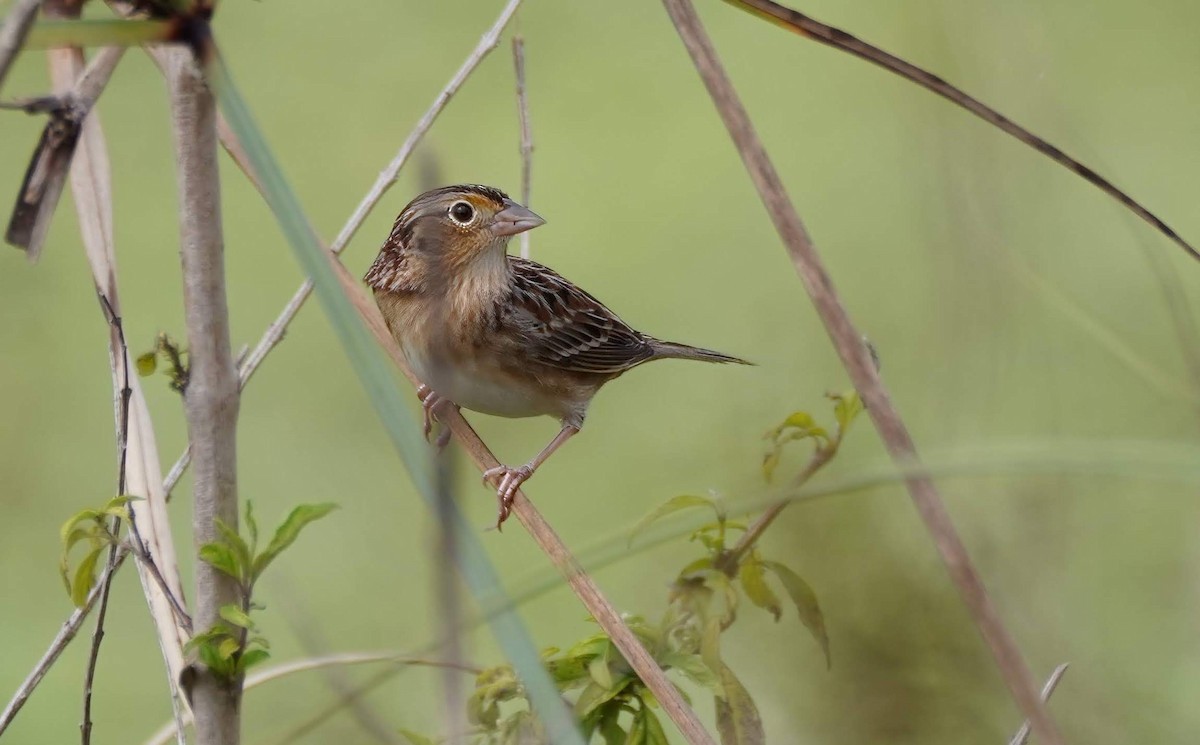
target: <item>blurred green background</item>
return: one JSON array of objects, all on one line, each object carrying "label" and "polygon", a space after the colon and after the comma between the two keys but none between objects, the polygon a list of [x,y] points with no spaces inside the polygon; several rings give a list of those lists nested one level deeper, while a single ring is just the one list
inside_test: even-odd
[{"label": "blurred green background", "polygon": [[[888,385],[929,462],[966,462],[969,472],[941,481],[950,508],[1004,616],[1039,679],[1064,660],[1073,664],[1052,705],[1072,743],[1193,742],[1200,725],[1198,484],[1173,476],[1199,456],[1200,384],[1164,299],[1164,273],[1196,304],[1200,266],[1083,181],[942,100],[859,61],[798,38],[712,0],[699,8],[852,314],[880,351]],[[529,492],[571,547],[614,540],[653,505],[682,492],[761,496],[761,433],[795,408],[827,415],[822,393],[848,383],[710,103],[658,2],[570,3],[529,0],[513,27],[525,35],[535,152],[532,207],[549,221],[532,235],[533,255],[575,280],[644,331],[755,359],[758,368],[720,368],[672,362],[643,367],[604,390],[579,437],[540,471]],[[892,485],[793,507],[767,536],[763,551],[796,567],[819,592],[832,642],[832,671],[791,613],[780,624],[750,608],[724,640],[730,662],[758,701],[772,743],[992,743],[1006,741],[1021,720],[902,488]],[[935,71],[1107,174],[1193,241],[1199,241],[1200,4],[1179,0],[1142,4],[964,0],[811,0],[802,9]],[[415,649],[443,629],[434,607],[431,525],[317,305],[305,310],[243,396],[239,439],[241,492],[272,525],[295,503],[334,500],[344,507],[305,535],[259,588],[276,662],[316,652],[303,636],[321,636],[320,650]],[[57,528],[69,514],[110,497],[115,478],[106,340],[67,192],[38,266],[8,248],[0,256],[0,505],[0,695],[8,699],[71,610],[57,576]],[[499,1],[222,2],[215,31],[239,84],[320,234],[330,239],[503,4]],[[116,232],[127,337],[136,353],[161,330],[183,336],[173,172],[163,81],[144,54],[128,54],[99,106],[115,170]],[[399,210],[435,171],[442,182],[478,181],[519,193],[517,122],[508,37],[450,104],[421,151],[345,253],[348,266],[361,275]],[[170,717],[160,657],[133,572],[117,579],[97,682],[95,743],[139,742]],[[254,343],[302,278],[269,212],[236,168],[223,157],[225,221],[234,346]],[[87,642],[81,638],[65,654],[7,734],[12,743],[71,742],[77,734]],[[683,539],[600,570],[596,578],[621,610],[659,616],[671,576],[698,550]],[[302,674],[247,694],[246,743],[272,743],[334,697],[319,674]],[[393,726],[438,731],[436,674],[414,669],[365,699]],[[573,596],[561,588],[521,608],[539,646],[565,646],[593,630]],[[11,112],[0,116],[0,205],[10,206],[42,121]],[[523,461],[556,430],[549,420],[505,421],[470,417],[503,460]],[[180,402],[161,376],[145,382],[166,470],[186,441]],[[501,573],[514,582],[548,567],[522,529],[482,535]],[[865,420],[820,484],[879,469],[884,454]],[[4,89],[6,98],[47,90],[44,55],[25,54]],[[1092,470],[996,469],[1016,447],[1049,461],[1082,453]],[[464,464],[459,495],[473,525],[489,523],[495,502]],[[300,742],[372,740],[343,712]],[[173,503],[177,545],[187,555],[191,483],[185,477]],[[467,657],[485,666],[502,660],[488,633],[469,639]]]}]

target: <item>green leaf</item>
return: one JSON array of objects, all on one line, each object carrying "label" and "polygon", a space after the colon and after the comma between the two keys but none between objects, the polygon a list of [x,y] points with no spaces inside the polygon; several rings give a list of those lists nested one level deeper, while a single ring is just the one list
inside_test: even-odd
[{"label": "green leaf", "polygon": [[662,654],[658,660],[662,667],[678,670],[694,683],[710,689],[715,693],[720,693],[722,689],[719,677],[716,672],[706,664],[701,654],[688,654],[672,651]]},{"label": "green leaf", "polygon": [[242,580],[242,573],[238,565],[238,561],[233,550],[228,546],[222,543],[208,543],[201,547],[198,557],[216,569],[240,581]]},{"label": "green leaf", "polygon": [[265,649],[257,648],[248,650],[244,652],[239,661],[240,670],[244,671],[265,661],[270,658],[270,652]]},{"label": "green leaf", "polygon": [[220,617],[234,626],[239,628],[248,629],[253,629],[255,625],[249,616],[236,604],[231,603],[221,606],[219,613]]},{"label": "green leaf", "polygon": [[240,647],[239,641],[235,638],[231,636],[226,636],[217,646],[217,654],[223,660],[230,660]]},{"label": "green leaf", "polygon": [[840,394],[828,394],[834,402],[834,414],[839,426],[839,439],[845,434],[853,422],[865,409],[861,398],[854,389]]},{"label": "green leaf", "polygon": [[86,603],[94,581],[95,568],[100,556],[104,549],[105,545],[100,545],[91,549],[84,557],[76,568],[70,594],[73,604],[78,608],[82,608]]},{"label": "green leaf", "polygon": [[648,745],[669,745],[669,741],[661,723],[653,712],[644,706],[638,713],[638,717],[642,719],[645,736],[644,742]]},{"label": "green leaf", "polygon": [[409,730],[401,728],[398,731],[401,736],[407,740],[410,745],[436,745],[435,741],[430,738]]},{"label": "green leaf", "polygon": [[337,504],[329,503],[310,505],[302,505],[295,508],[276,531],[266,549],[254,559],[252,577],[256,579],[261,576],[266,567],[297,539],[301,531],[309,524],[327,515],[337,508]]},{"label": "green leaf", "polygon": [[745,558],[742,562],[739,571],[739,579],[743,590],[752,603],[771,612],[777,622],[781,618],[782,610],[778,596],[774,592],[766,583],[765,572],[762,564],[753,555]]},{"label": "green leaf", "polygon": [[712,499],[691,495],[679,495],[663,503],[640,520],[630,532],[628,542],[630,546],[639,534],[656,521],[669,514],[685,509],[696,507],[708,507],[713,509],[717,514],[718,519],[722,516]]},{"label": "green leaf", "polygon": [[706,622],[700,642],[700,655],[706,666],[711,670],[720,671],[724,666],[720,656],[720,640],[721,628],[720,619],[714,618]]},{"label": "green leaf", "polygon": [[157,368],[157,349],[138,356],[135,361],[137,373],[141,377],[148,377],[154,374]]},{"label": "green leaf", "polygon": [[606,645],[602,653],[594,657],[588,664],[588,672],[591,678],[598,684],[606,690],[612,688],[614,684],[609,662],[613,644]]},{"label": "green leaf", "polygon": [[594,681],[587,686],[579,696],[575,704],[575,712],[578,718],[585,717],[597,708],[603,705],[617,696],[634,680],[631,676],[625,676],[610,687],[602,686]]},{"label": "green leaf", "polygon": [[681,569],[678,575],[679,578],[684,578],[701,573],[707,570],[711,570],[713,566],[713,557],[709,556],[705,556],[691,562]]},{"label": "green leaf", "polygon": [[240,572],[239,578],[244,582],[252,578],[249,572],[253,562],[249,546],[236,530],[219,518],[215,518],[215,523],[224,541],[225,545],[231,549]]},{"label": "green leaf", "polygon": [[250,552],[252,555],[257,552],[258,536],[258,526],[253,511],[252,501],[247,498],[245,510],[245,519],[250,536]]},{"label": "green leaf", "polygon": [[582,658],[578,657],[553,659],[546,663],[547,668],[552,677],[558,685],[560,690],[567,690],[590,680],[586,663]]},{"label": "green leaf", "polygon": [[715,698],[717,728],[723,745],[765,745],[765,734],[757,708],[750,694],[727,666],[722,666],[720,676],[724,691],[724,696]]},{"label": "green leaf", "polygon": [[73,530],[79,523],[92,522],[99,522],[101,517],[100,511],[93,509],[84,509],[74,515],[65,522],[60,528],[60,540],[65,546]]},{"label": "green leaf", "polygon": [[798,609],[800,620],[818,642],[826,658],[827,668],[831,667],[830,644],[823,617],[815,592],[799,575],[781,563],[773,561],[765,561],[761,564],[775,573]]}]

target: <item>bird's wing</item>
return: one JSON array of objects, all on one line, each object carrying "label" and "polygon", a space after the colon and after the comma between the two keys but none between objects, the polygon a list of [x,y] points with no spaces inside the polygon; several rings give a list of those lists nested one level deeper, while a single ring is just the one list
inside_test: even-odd
[{"label": "bird's wing", "polygon": [[513,275],[511,311],[513,326],[522,337],[521,347],[535,362],[559,369],[598,374],[617,374],[650,358],[655,353],[648,338],[630,327],[595,298],[547,267],[525,259],[509,257]]}]

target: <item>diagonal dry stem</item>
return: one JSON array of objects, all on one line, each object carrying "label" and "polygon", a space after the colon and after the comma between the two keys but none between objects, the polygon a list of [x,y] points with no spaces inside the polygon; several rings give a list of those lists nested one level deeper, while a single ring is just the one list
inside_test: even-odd
[{"label": "diagonal dry stem", "polygon": [[1040,700],[1034,680],[1013,639],[998,614],[931,478],[922,471],[914,443],[881,379],[860,331],[854,326],[813,243],[788,196],[690,0],[662,0],[731,137],[852,382],[864,400],[867,411],[894,462],[903,469],[915,468],[904,482],[958,590],[991,651],[1014,700],[1031,723],[1041,742],[1047,745],[1062,745],[1062,736]]}]

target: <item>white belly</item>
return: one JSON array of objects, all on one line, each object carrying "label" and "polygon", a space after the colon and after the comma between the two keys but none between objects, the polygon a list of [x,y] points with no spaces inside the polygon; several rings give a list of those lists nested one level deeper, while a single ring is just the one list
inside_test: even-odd
[{"label": "white belly", "polygon": [[405,345],[405,355],[418,378],[440,395],[469,410],[497,416],[517,418],[545,415],[560,416],[559,406],[541,396],[530,386],[522,386],[509,379],[498,377],[494,371],[481,369],[473,365],[452,365],[444,363]]}]

